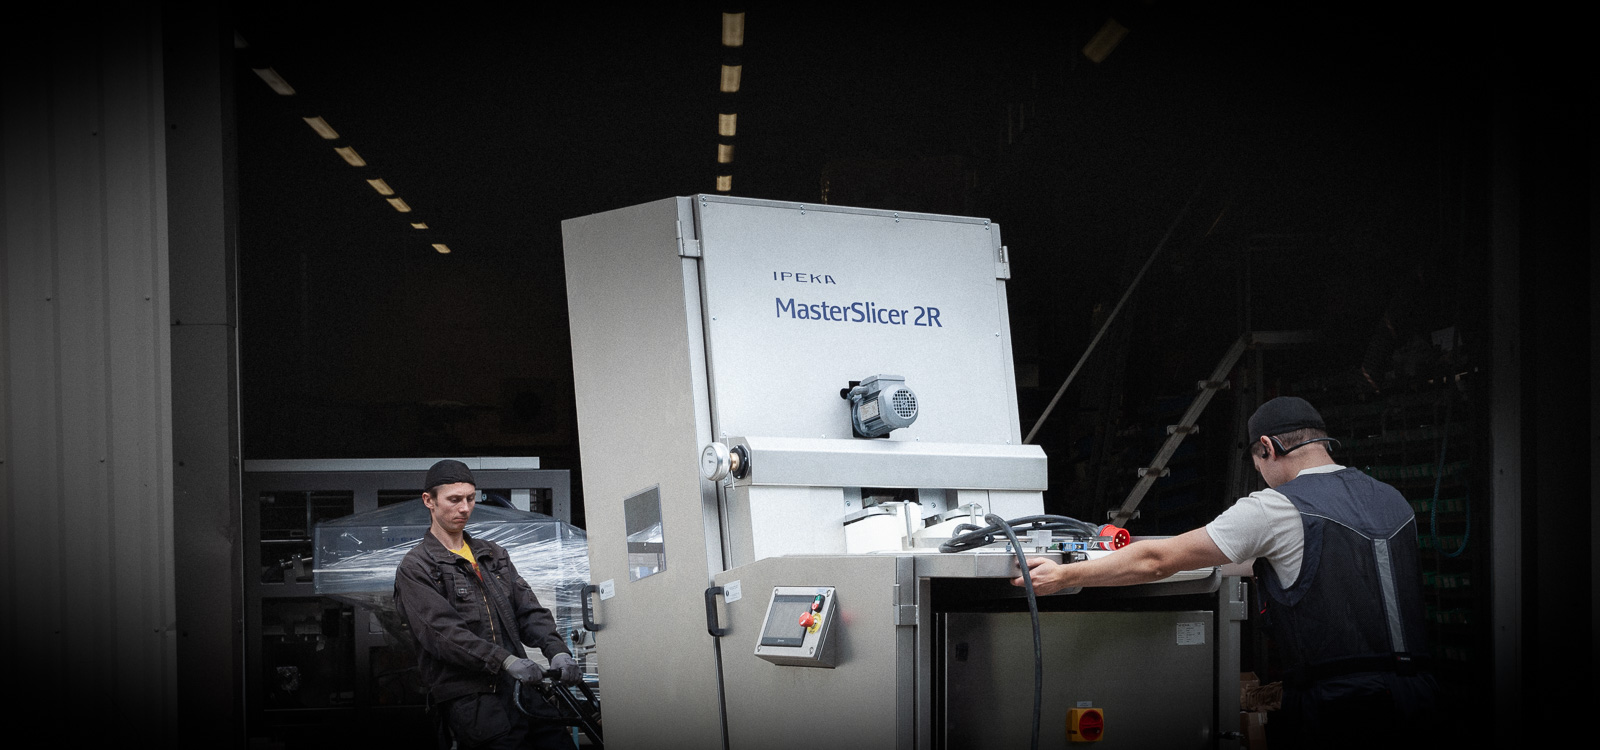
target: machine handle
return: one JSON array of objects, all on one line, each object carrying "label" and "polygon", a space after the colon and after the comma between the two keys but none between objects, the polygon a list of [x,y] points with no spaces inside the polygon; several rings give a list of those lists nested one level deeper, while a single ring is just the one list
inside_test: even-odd
[{"label": "machine handle", "polygon": [[725,592],[722,586],[713,586],[706,589],[705,595],[707,630],[711,636],[719,638],[727,634],[727,629],[718,627],[715,600],[716,596]]},{"label": "machine handle", "polygon": [[590,597],[600,589],[596,584],[584,584],[581,593],[581,608],[582,622],[585,629],[592,632],[598,632],[602,627],[593,621],[593,610]]}]

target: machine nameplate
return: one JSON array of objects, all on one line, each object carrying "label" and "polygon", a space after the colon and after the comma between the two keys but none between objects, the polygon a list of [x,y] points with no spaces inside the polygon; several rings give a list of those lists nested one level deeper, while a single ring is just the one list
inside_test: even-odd
[{"label": "machine nameplate", "polygon": [[858,301],[833,304],[825,299],[814,302],[793,297],[781,297],[775,297],[775,315],[778,319],[870,324],[934,328],[943,328],[948,317],[941,321],[941,311],[939,307],[928,305],[907,305],[898,307],[873,301]]}]

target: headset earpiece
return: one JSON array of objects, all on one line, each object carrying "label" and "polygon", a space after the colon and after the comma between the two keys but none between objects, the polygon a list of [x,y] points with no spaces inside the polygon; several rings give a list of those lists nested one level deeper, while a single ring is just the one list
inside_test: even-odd
[{"label": "headset earpiece", "polygon": [[1273,436],[1268,438],[1271,444],[1272,452],[1273,456],[1282,457],[1289,452],[1275,436]]}]

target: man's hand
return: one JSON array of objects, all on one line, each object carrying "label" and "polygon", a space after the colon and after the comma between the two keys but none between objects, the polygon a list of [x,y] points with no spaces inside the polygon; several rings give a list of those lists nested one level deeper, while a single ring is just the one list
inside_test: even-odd
[{"label": "man's hand", "polygon": [[[1067,588],[1071,585],[1065,579],[1067,575],[1067,566],[1061,565],[1043,557],[1032,557],[1026,559],[1036,595],[1052,594]],[[1020,575],[1010,581],[1013,585],[1021,587],[1025,585],[1024,578]]]},{"label": "man's hand", "polygon": [[582,680],[582,673],[574,658],[568,653],[559,653],[550,660],[550,667],[561,671],[560,681],[565,685],[576,685]]},{"label": "man's hand", "polygon": [[536,682],[542,679],[541,671],[536,663],[529,659],[509,656],[504,664],[505,671],[521,683],[529,683]]}]

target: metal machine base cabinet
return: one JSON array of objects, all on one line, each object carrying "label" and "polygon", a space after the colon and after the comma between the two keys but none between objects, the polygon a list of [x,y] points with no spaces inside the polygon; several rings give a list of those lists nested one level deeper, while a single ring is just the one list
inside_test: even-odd
[{"label": "metal machine base cabinet", "polygon": [[[1009,554],[987,553],[957,555],[799,556],[767,559],[719,574],[715,582],[739,595],[719,608],[720,643],[725,695],[729,748],[1026,748],[1030,740],[1033,699],[1033,636],[1025,598],[1005,577],[1013,562]],[[1238,622],[1244,618],[1244,582],[1217,575],[1192,581],[1039,598],[1044,672],[1040,725],[1040,748],[1234,748],[1238,711]],[[832,635],[837,654],[833,668],[777,665],[756,655],[772,590],[776,587],[832,587],[837,609]],[[1070,709],[1099,709],[1104,729],[1097,742],[1072,742],[1065,730]]]}]

